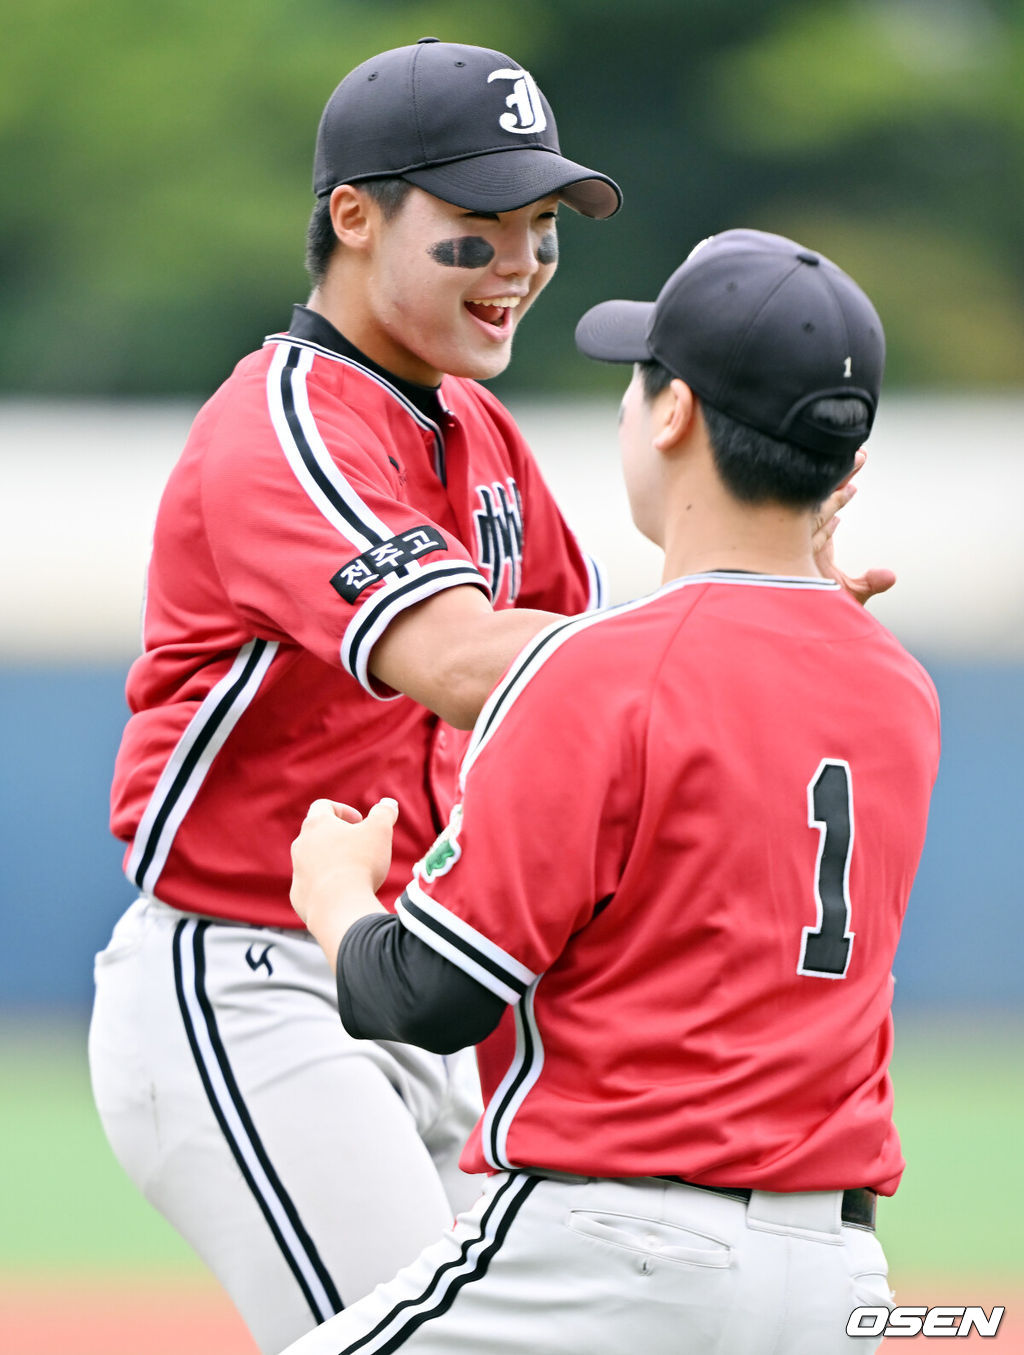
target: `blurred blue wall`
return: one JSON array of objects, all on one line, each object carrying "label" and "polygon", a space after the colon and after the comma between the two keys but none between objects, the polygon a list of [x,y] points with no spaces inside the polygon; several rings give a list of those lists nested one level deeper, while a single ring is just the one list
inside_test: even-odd
[{"label": "blurred blue wall", "polygon": [[[124,666],[73,667],[41,664],[0,670],[0,856],[4,925],[0,938],[0,1002],[9,1014],[58,1008],[70,1015],[86,1014],[92,996],[92,956],[133,894],[120,872],[121,848],[108,834],[106,818],[110,769],[125,716],[123,697]],[[996,1012],[1021,1004],[1024,913],[1019,856],[1024,758],[1024,664],[928,662],[943,704],[944,749],[927,842],[897,962],[897,1008],[951,1007]]]}]

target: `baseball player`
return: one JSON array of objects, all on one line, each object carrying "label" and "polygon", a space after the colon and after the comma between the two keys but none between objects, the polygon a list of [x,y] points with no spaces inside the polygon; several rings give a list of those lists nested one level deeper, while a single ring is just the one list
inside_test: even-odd
[{"label": "baseball player", "polygon": [[414,1258],[479,1190],[457,1159],[479,1107],[472,1054],[450,1059],[402,1045],[349,1038],[337,1018],[334,972],[289,905],[290,842],[317,791],[369,805],[386,789],[402,794],[403,816],[381,897],[390,904],[450,812],[463,735],[516,650],[555,616],[580,613],[600,603],[599,576],[565,524],[511,416],[478,381],[506,368],[517,326],[556,270],[559,206],[601,219],[617,211],[621,194],[610,178],[561,156],[553,111],[529,73],[501,52],[429,39],[376,56],[348,74],[328,100],[317,136],[308,259],[315,289],[287,328],[244,359],[199,414],[160,503],[147,582],[143,652],[127,678],[130,716],[115,765],[112,828],[126,843],[125,871],[140,893],[99,958],[89,1053],[96,1101],[112,1147],[129,1174],[221,1279],[263,1351],[275,1352]]},{"label": "baseball player", "polygon": [[605,302],[583,316],[576,341],[589,357],[639,364],[623,400],[620,436],[627,489],[636,525],[665,549],[664,585],[650,597],[548,627],[527,644],[485,705],[462,766],[458,805],[388,916],[373,897],[387,870],[396,803],[386,798],[367,813],[317,800],[294,846],[293,902],[336,966],[342,1020],[354,1037],[400,1039],[441,1051],[476,1042],[486,1107],[464,1151],[466,1170],[490,1174],[481,1200],[397,1278],[292,1346],[287,1355],[494,1352],[690,1355],[820,1355],[878,1344],[845,1335],[852,1308],[889,1302],[885,1257],[874,1232],[877,1195],[892,1195],[903,1169],[887,1067],[892,1046],[891,967],[922,844],[939,751],[939,711],[932,681],[891,635],[818,568],[812,546],[816,506],[848,473],[874,418],[883,372],[883,328],[867,296],[827,258],[779,236],[734,229],[704,241],[669,279],[655,303]]}]

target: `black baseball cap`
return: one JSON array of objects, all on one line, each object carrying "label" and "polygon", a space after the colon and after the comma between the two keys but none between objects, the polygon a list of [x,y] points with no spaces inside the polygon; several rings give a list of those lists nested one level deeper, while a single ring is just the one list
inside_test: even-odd
[{"label": "black baseball cap", "polygon": [[[718,233],[701,242],[666,282],[655,302],[607,301],[587,311],[576,328],[576,344],[586,356],[613,362],[640,362],[656,359],[717,410],[767,435],[819,452],[855,451],[867,437],[876,413],[884,366],[885,345],[882,324],[870,300],[851,278],[824,256],[782,236],[745,228]],[[869,413],[860,425],[840,431],[815,420],[810,408],[817,399],[853,395],[864,400]]]},{"label": "black baseball cap", "polygon": [[618,211],[622,193],[610,178],[561,156],[553,111],[530,74],[499,51],[425,38],[413,45],[389,50],[359,65],[345,77],[328,100],[320,122],[315,151],[313,187],[318,198],[339,185],[379,177],[397,176],[448,202],[468,210],[510,211],[556,193],[582,215],[604,219]]}]

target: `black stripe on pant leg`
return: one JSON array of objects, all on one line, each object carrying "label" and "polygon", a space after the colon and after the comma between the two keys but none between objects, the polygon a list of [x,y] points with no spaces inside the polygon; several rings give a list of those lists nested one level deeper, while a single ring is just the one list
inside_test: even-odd
[{"label": "black stripe on pant leg", "polygon": [[[457,1257],[439,1267],[422,1293],[416,1298],[402,1301],[366,1335],[339,1351],[336,1355],[352,1355],[367,1349],[367,1355],[388,1355],[397,1350],[425,1323],[448,1312],[462,1287],[486,1276],[491,1261],[503,1243],[514,1219],[531,1193],[542,1182],[540,1177],[512,1176],[498,1191],[483,1215],[477,1235],[463,1242]],[[462,1274],[456,1276],[434,1307],[425,1311],[423,1307],[436,1293],[444,1277],[454,1270],[466,1265],[470,1249],[486,1237],[489,1222],[509,1194],[513,1196],[497,1225],[494,1235]],[[399,1315],[408,1310],[408,1314],[398,1330],[385,1338],[381,1344],[370,1344],[380,1337]]]},{"label": "black stripe on pant leg", "polygon": [[312,1291],[299,1259],[291,1248],[260,1189],[238,1141],[221,1107],[200,1047],[187,999],[181,954],[185,930],[190,924],[187,919],[176,926],[174,938],[174,972],[179,1005],[191,1049],[212,1110],[236,1161],[292,1273],[318,1322],[342,1310],[343,1304],[332,1278],[302,1222],[295,1206],[279,1178],[259,1137],[235,1079],[217,1027],[215,1015],[205,990],[205,962],[203,938],[210,924],[204,921],[194,923],[192,945],[195,968],[195,997],[202,1012],[206,1031],[215,1052],[219,1068],[253,1154],[257,1158],[282,1209],[288,1218],[303,1249],[306,1263],[315,1273],[323,1286],[328,1302],[334,1306],[328,1312]]}]

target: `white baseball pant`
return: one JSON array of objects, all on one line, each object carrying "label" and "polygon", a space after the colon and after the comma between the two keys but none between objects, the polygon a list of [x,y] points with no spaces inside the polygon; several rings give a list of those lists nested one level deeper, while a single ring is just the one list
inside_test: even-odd
[{"label": "white baseball pant", "polygon": [[128,909],[96,963],[96,995],[88,1044],[94,1096],[109,1142],[129,1176],[202,1258],[228,1291],[265,1355],[275,1353],[414,1259],[479,1195],[481,1181],[458,1170],[458,1154],[479,1112],[479,1090],[472,1051],[448,1059],[403,1045],[351,1039],[339,1021],[334,976],[318,945],[304,932],[216,923],[143,897]]},{"label": "white baseball pant", "polygon": [[502,1173],[490,1179],[480,1200],[446,1235],[391,1281],[288,1348],[285,1355],[529,1355],[613,1355],[835,1355],[876,1350],[879,1339],[847,1337],[847,1319],[857,1304],[889,1304],[885,1256],[873,1232],[839,1223],[839,1192],[789,1195],[754,1192],[749,1203],[661,1180],[554,1179],[523,1173]]}]

